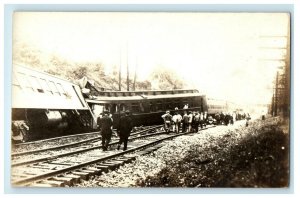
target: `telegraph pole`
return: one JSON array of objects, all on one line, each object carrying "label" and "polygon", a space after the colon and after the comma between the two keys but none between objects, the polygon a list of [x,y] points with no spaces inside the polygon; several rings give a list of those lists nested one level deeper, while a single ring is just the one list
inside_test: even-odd
[{"label": "telegraph pole", "polygon": [[[289,29],[287,35],[264,35],[259,37],[262,39],[271,39],[276,40],[283,39],[285,40],[287,44],[283,46],[281,45],[277,45],[261,46],[260,49],[267,50],[276,50],[282,52],[286,52],[286,53],[285,57],[268,57],[260,59],[261,61],[273,63],[275,68],[276,67],[277,67],[276,78],[272,100],[272,112],[274,116],[277,116],[279,111],[280,112],[284,113],[289,106],[289,103],[286,102],[287,98],[289,98],[289,86],[286,82],[284,83],[280,83],[283,79],[281,78],[285,77],[286,78],[288,74],[287,69],[289,66]],[[280,68],[285,68],[283,76],[279,76],[279,72],[278,69]]]},{"label": "telegraph pole", "polygon": [[275,101],[274,106],[274,115],[277,116],[278,102],[279,102],[278,97],[278,72],[277,70],[276,79],[275,90],[275,94],[274,103]]},{"label": "telegraph pole", "polygon": [[128,57],[128,43],[127,45],[127,91],[129,91],[129,70]]},{"label": "telegraph pole", "polygon": [[121,54],[122,56],[121,50],[120,48],[120,58],[119,71],[119,91],[121,91],[121,71],[122,59]]},{"label": "telegraph pole", "polygon": [[136,59],[135,72],[134,76],[133,89],[135,92],[136,88],[136,83],[137,69],[137,57]]},{"label": "telegraph pole", "polygon": [[283,114],[285,117],[289,117],[290,113],[290,19],[288,22],[287,29],[288,27],[287,38],[287,50],[285,64],[285,81],[284,100],[284,104]]},{"label": "telegraph pole", "polygon": [[272,116],[275,116],[275,95],[273,90],[272,101],[271,110]]}]

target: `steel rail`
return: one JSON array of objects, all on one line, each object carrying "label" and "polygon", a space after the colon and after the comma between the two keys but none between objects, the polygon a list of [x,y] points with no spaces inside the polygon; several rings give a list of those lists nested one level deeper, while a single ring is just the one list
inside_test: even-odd
[{"label": "steel rail", "polygon": [[[95,137],[97,138],[92,138],[85,140],[74,143],[68,144],[63,145],[59,146],[50,147],[37,150],[26,151],[17,153],[12,153],[11,156],[12,157],[20,156],[23,155],[36,153],[45,151],[52,150],[60,149],[72,146],[74,146],[91,141],[98,140],[96,139],[101,139],[101,137]],[[144,129],[131,134],[132,135],[137,135],[148,131],[157,128],[161,127],[163,125],[159,125],[157,126],[151,127],[148,129]],[[100,135],[100,132],[96,132],[99,133]],[[63,138],[62,136],[61,138]],[[47,140],[49,140],[48,138]]]},{"label": "steel rail", "polygon": [[174,138],[180,136],[187,134],[185,133],[180,133],[182,134],[178,134],[157,140],[154,141],[135,148],[129,149],[125,151],[120,151],[122,152],[118,153],[100,158],[95,160],[93,160],[79,164],[69,167],[58,170],[51,171],[43,174],[33,176],[28,178],[22,179],[18,181],[13,182],[12,184],[16,186],[25,185],[34,181],[40,180],[49,177],[71,171],[85,166],[97,163],[111,159],[120,156],[140,150],[145,148],[159,143],[166,140]]},{"label": "steel rail", "polygon": [[[96,159],[79,164],[70,167],[59,169],[61,170],[56,170],[45,173],[39,175],[35,175],[31,177],[12,182],[12,184],[17,186],[30,184],[31,183],[35,181],[41,180],[53,176],[81,168],[85,166],[86,166],[104,161],[130,153],[134,152],[138,150],[144,149],[150,146],[158,144],[166,140],[172,139],[179,136],[194,134],[189,132],[184,132],[186,133],[181,133],[169,136],[169,137],[162,138],[143,145],[139,146],[135,148],[129,149],[125,151],[122,151],[118,153]],[[204,129],[200,130],[205,130],[216,126],[211,126],[213,127],[208,127]],[[161,132],[164,133],[166,132]]]},{"label": "steel rail", "polygon": [[[23,166],[24,165],[35,163],[39,162],[46,161],[60,157],[62,157],[66,156],[80,153],[96,149],[99,149],[103,147],[101,146],[94,146],[96,147],[87,148],[65,153],[56,155],[53,156],[40,158],[28,161],[15,163],[11,164],[11,167]],[[146,138],[152,136],[160,135],[162,134],[166,134],[166,132],[162,132],[158,133],[155,133],[144,135],[137,137],[129,138],[129,141],[131,141],[139,139]],[[108,145],[110,146],[118,144],[119,141],[115,141],[111,143]]]}]

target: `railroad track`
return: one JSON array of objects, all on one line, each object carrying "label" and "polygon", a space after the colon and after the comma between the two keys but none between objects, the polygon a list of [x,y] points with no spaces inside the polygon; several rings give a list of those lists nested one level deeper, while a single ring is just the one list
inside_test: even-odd
[{"label": "railroad track", "polygon": [[12,155],[18,155],[18,154],[22,155],[23,151],[25,153],[27,152],[39,150],[48,149],[52,147],[56,147],[58,145],[64,145],[69,143],[70,142],[75,142],[100,136],[100,134],[98,130],[97,132],[85,133],[58,137],[40,140],[28,142],[12,144]]},{"label": "railroad track", "polygon": [[[16,167],[30,164],[50,160],[54,158],[62,157],[83,152],[84,152],[101,148],[100,143],[100,137],[96,137],[98,138],[93,138],[75,143],[72,143],[64,145],[53,147],[46,149],[42,149],[38,150],[19,153],[12,153],[12,160],[11,167]],[[149,128],[137,131],[130,136],[129,141],[134,141],[132,140],[140,139],[156,135],[163,134],[166,132],[160,132],[156,133],[152,132],[161,127],[161,125],[157,125]],[[120,139],[114,138],[110,144],[110,146],[116,145]]]},{"label": "railroad track", "polygon": [[[172,134],[167,134],[165,132],[142,135],[138,137],[131,138],[128,150],[124,151],[111,150],[107,152],[100,151],[100,145],[93,148],[84,149],[63,155],[46,158],[38,162],[32,162],[25,164],[20,164],[12,168],[11,183],[15,186],[60,186],[71,185],[81,179],[86,179],[91,175],[99,174],[115,168],[125,163],[132,161],[135,157],[157,149],[163,145],[162,142],[182,135],[186,135],[188,133]],[[112,147],[118,143],[114,142],[110,146]],[[134,154],[132,154],[137,151],[140,151]]]},{"label": "railroad track", "polygon": [[[99,130],[98,132],[96,132],[81,134],[66,136],[59,137],[48,139],[31,142],[22,143],[13,145],[13,150],[23,150],[20,152],[12,152],[11,156],[13,157],[22,156],[30,154],[34,154],[45,151],[61,149],[66,148],[71,146],[75,146],[86,143],[90,142],[97,141],[101,138]],[[156,129],[162,127],[162,125],[156,125],[152,126],[148,126],[144,128],[140,129],[139,129],[131,134],[131,137],[141,135],[141,134],[151,132],[151,131]],[[117,139],[116,131],[114,129],[114,131],[112,139]],[[81,140],[77,141],[80,137],[85,140]],[[72,143],[63,143],[68,141],[68,140]]]}]

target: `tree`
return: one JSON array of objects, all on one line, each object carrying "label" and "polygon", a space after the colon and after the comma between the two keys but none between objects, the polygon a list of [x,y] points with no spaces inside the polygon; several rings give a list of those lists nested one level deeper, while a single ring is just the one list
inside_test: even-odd
[{"label": "tree", "polygon": [[161,66],[157,66],[159,67],[154,68],[150,78],[151,78],[151,82],[154,82],[154,88],[157,89],[167,90],[170,89],[182,89],[185,85],[182,78],[180,78],[178,74],[173,70],[169,68]]}]

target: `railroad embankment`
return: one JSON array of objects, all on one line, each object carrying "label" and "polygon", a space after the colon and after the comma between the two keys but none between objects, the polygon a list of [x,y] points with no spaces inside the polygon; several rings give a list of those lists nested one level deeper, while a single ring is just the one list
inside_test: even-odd
[{"label": "railroad embankment", "polygon": [[96,177],[88,181],[84,181],[76,186],[86,186],[95,187],[99,186],[108,187],[286,187],[289,183],[289,135],[286,125],[289,122],[284,122],[278,118],[270,118],[264,121],[260,120],[251,121],[248,127],[245,126],[245,122],[241,121],[229,126],[220,126],[202,131],[198,133],[180,137],[168,142],[160,149],[150,154],[138,157],[133,163],[127,164],[118,169]]}]

